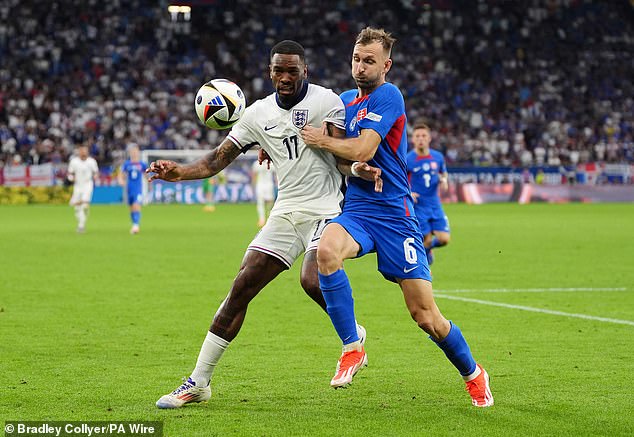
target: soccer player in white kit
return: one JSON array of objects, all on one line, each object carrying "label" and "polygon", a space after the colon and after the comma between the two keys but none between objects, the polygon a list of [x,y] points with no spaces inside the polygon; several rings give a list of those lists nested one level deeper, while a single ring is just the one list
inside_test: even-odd
[{"label": "soccer player in white kit", "polygon": [[258,227],[262,227],[265,225],[267,217],[267,210],[270,210],[274,200],[275,200],[275,173],[269,162],[267,163],[261,163],[256,160],[252,166],[252,177],[255,187],[254,193],[255,197],[258,216]]},{"label": "soccer player in white kit", "polygon": [[94,187],[94,182],[97,179],[99,171],[97,163],[95,159],[89,156],[88,149],[85,145],[77,148],[77,155],[70,160],[67,172],[69,180],[74,183],[72,196],[69,203],[74,207],[76,219],[78,223],[77,230],[78,233],[84,233],[90,204]]},{"label": "soccer player in white kit", "polygon": [[[156,404],[159,408],[178,408],[188,403],[207,401],[211,395],[210,382],[214,369],[225,350],[238,333],[244,320],[249,302],[277,275],[288,268],[304,253],[300,282],[304,290],[325,312],[326,306],[319,286],[317,274],[316,250],[322,230],[327,220],[338,215],[340,211],[342,175],[337,169],[347,175],[351,174],[349,163],[338,164],[332,154],[309,148],[301,139],[300,129],[307,124],[318,127],[324,123],[342,130],[345,114],[343,104],[337,95],[330,90],[308,83],[303,47],[294,41],[282,41],[272,48],[270,58],[270,77],[276,92],[248,107],[240,120],[220,146],[198,161],[185,165],[163,160],[151,163],[147,173],[154,173],[149,180],[159,179],[175,181],[205,178],[218,173],[241,153],[258,146],[268,154],[276,170],[279,184],[278,196],[268,221],[249,246],[228,295],[216,313],[200,351],[195,369],[184,383],[171,393],[160,398]],[[359,176],[380,183],[380,172],[376,169],[366,166],[356,170]],[[360,336],[366,337],[363,328],[359,326]],[[336,135],[343,136],[343,131],[336,130]]]}]

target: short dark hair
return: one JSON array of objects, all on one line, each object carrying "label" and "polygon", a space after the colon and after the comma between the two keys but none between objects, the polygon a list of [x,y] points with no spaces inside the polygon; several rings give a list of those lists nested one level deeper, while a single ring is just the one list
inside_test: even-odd
[{"label": "short dark hair", "polygon": [[381,28],[380,29],[374,28],[368,26],[361,31],[357,36],[355,44],[367,45],[371,44],[375,42],[378,42],[382,45],[384,52],[390,57],[392,48],[396,40],[390,33]]},{"label": "short dark hair", "polygon": [[283,40],[272,47],[270,54],[270,59],[272,59],[275,54],[285,54],[298,55],[302,63],[305,63],[305,52],[303,46],[296,42],[292,40]]},{"label": "short dark hair", "polygon": [[418,129],[425,129],[431,132],[431,129],[429,125],[424,121],[419,120],[414,124],[413,129],[414,131]]}]

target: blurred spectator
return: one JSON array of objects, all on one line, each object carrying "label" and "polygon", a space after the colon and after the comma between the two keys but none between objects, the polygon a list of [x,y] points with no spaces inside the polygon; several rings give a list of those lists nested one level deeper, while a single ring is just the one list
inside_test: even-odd
[{"label": "blurred spectator", "polygon": [[74,144],[86,144],[102,167],[122,158],[125,144],[133,141],[143,148],[207,148],[216,144],[221,134],[201,127],[194,115],[193,98],[199,86],[213,77],[226,77],[240,84],[251,102],[273,91],[259,66],[267,60],[271,44],[289,37],[306,45],[309,73],[315,82],[339,91],[353,87],[348,63],[354,37],[365,25],[384,26],[398,38],[393,61],[400,66],[387,77],[403,90],[410,120],[425,118],[435,129],[435,143],[446,155],[448,165],[573,166],[591,161],[634,162],[634,8],[628,0],[601,2],[586,0],[533,0],[526,2],[495,0],[398,0],[387,5],[379,0],[347,1],[278,0],[267,4],[241,0],[193,1],[192,22],[172,22],[165,1],[30,0],[4,0],[0,6],[0,162],[65,162]]}]

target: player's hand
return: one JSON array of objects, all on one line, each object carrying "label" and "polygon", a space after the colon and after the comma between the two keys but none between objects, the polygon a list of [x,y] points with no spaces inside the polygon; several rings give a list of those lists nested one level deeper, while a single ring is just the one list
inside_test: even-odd
[{"label": "player's hand", "polygon": [[411,192],[414,202],[414,203],[418,203],[418,199],[420,195],[419,194],[415,192]]},{"label": "player's hand", "polygon": [[259,149],[258,154],[258,161],[259,165],[261,165],[266,161],[268,171],[269,169],[270,171],[271,160],[270,156],[263,149]]},{"label": "player's hand", "polygon": [[442,179],[438,182],[440,183],[440,187],[441,191],[445,192],[448,191],[448,183],[447,179]]},{"label": "player's hand", "polygon": [[147,174],[154,173],[148,178],[148,182],[152,182],[154,180],[159,179],[167,181],[174,182],[180,181],[182,176],[181,171],[181,166],[177,163],[173,161],[165,160],[157,160],[159,161],[152,162],[146,170],[145,173]]},{"label": "player's hand", "polygon": [[359,175],[360,178],[369,181],[374,181],[375,185],[374,189],[376,193],[377,192],[382,192],[383,182],[381,176],[382,172],[380,168],[374,167],[365,162],[357,162],[353,163],[355,172]]},{"label": "player's hand", "polygon": [[328,137],[322,133],[323,129],[316,128],[309,125],[305,125],[301,130],[300,133],[304,142],[309,146],[315,148],[320,148],[321,140]]}]

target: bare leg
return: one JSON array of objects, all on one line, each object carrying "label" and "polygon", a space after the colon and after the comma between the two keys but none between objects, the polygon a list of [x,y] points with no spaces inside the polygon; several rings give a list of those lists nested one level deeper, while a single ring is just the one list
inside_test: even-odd
[{"label": "bare leg", "polygon": [[215,315],[209,331],[227,341],[232,341],[237,335],[243,323],[249,303],[265,286],[282,272],[287,269],[286,265],[274,257],[258,251],[248,250],[243,259],[239,271],[225,300]]}]

